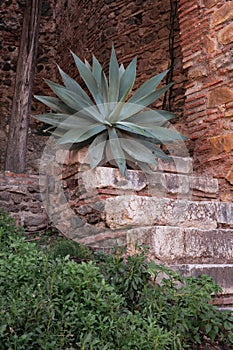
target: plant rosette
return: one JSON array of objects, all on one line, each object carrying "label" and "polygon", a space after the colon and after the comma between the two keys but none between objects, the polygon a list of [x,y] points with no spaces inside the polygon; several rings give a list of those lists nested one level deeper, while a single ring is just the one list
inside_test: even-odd
[{"label": "plant rosette", "polygon": [[[129,184],[135,183],[135,177],[140,181],[144,177],[150,176],[158,166],[158,160],[171,161],[175,163],[174,158],[162,150],[160,146],[165,145],[170,154],[174,153],[174,145],[181,143],[184,150],[187,150],[184,141],[188,139],[181,134],[168,122],[174,118],[175,114],[167,111],[147,108],[158,99],[171,87],[173,83],[160,87],[160,83],[167,74],[167,70],[151,78],[143,84],[132,94],[132,90],[136,76],[136,57],[132,60],[128,66],[119,65],[114,48],[112,46],[108,78],[98,60],[93,56],[92,65],[72,53],[75,62],[80,75],[86,86],[86,91],[73,79],[66,74],[62,69],[58,67],[64,86],[45,80],[57,97],[45,96],[34,96],[40,101],[50,108],[52,112],[34,116],[48,126],[46,130],[51,133],[41,159],[41,170],[42,186],[44,186],[44,175],[51,177],[50,164],[56,157],[62,174],[62,165],[67,161],[67,152],[59,152],[59,148],[68,150],[70,154],[87,146],[88,150],[87,159],[90,168],[95,175],[104,166],[119,168],[119,173],[114,170],[114,174],[118,182]],[[63,202],[67,202],[61,185],[56,184],[56,190]],[[50,199],[50,212],[58,209],[58,203],[51,204]],[[80,173],[84,179],[92,173]],[[83,181],[84,185],[84,191],[88,190],[87,182]],[[51,159],[51,147],[55,152]],[[131,169],[137,169],[134,176]],[[112,168],[108,172],[112,175]]]}]

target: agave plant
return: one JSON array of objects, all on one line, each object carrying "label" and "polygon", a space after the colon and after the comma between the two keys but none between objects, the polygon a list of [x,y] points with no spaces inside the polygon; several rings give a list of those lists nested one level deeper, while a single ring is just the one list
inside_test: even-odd
[{"label": "agave plant", "polygon": [[159,145],[186,139],[186,138],[176,131],[166,126],[168,121],[173,118],[175,114],[162,110],[153,110],[146,108],[155,101],[171,87],[172,83],[158,89],[158,85],[169,71],[165,71],[160,74],[151,78],[143,84],[131,95],[136,76],[136,58],[125,68],[123,64],[119,65],[114,48],[112,46],[108,79],[98,60],[93,55],[92,66],[86,60],[82,61],[78,56],[72,53],[75,62],[80,75],[87,87],[87,92],[73,79],[58,67],[64,86],[48,80],[45,81],[57,97],[43,96],[34,96],[40,101],[49,107],[53,112],[35,116],[39,120],[57,128],[53,133],[57,138],[58,144],[76,144],[79,148],[89,143],[89,155],[91,169],[110,160],[114,160],[121,173],[125,176],[127,166],[131,161],[145,171],[150,171],[150,165],[157,165],[156,158],[170,158],[161,150]]}]

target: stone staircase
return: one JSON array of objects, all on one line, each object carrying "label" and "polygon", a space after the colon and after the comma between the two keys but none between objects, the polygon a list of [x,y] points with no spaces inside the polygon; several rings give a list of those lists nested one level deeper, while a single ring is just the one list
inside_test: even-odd
[{"label": "stone staircase", "polygon": [[[78,208],[79,212],[85,213],[88,207],[98,208],[100,217],[111,234],[99,235],[100,247],[104,240],[110,243],[127,244],[129,251],[134,249],[135,242],[146,245],[150,247],[150,258],[159,263],[167,265],[179,271],[185,276],[190,275],[196,276],[206,273],[213,277],[223,289],[223,295],[217,299],[218,306],[223,308],[233,306],[233,203],[218,201],[218,180],[192,174],[192,158],[182,158],[176,157],[175,164],[160,161],[158,167],[153,175],[146,176],[140,172],[129,171],[128,180],[123,179],[116,169],[106,168],[85,171],[81,177],[80,183],[87,191],[82,191]],[[93,246],[98,246],[98,234],[93,240],[89,239],[87,243]],[[94,195],[91,189],[95,188]],[[97,207],[101,202],[101,208]]]}]

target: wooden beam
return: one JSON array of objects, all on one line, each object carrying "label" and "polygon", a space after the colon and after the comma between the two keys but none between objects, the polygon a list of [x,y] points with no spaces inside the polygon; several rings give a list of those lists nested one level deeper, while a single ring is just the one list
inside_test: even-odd
[{"label": "wooden beam", "polygon": [[5,165],[5,170],[12,171],[18,173],[22,173],[25,171],[26,159],[27,138],[29,122],[29,116],[31,105],[32,89],[34,78],[35,66],[37,51],[39,36],[39,29],[41,10],[41,0],[26,0],[20,44],[19,54],[17,64],[16,76],[14,94],[11,115],[9,123],[9,131],[6,156]]}]

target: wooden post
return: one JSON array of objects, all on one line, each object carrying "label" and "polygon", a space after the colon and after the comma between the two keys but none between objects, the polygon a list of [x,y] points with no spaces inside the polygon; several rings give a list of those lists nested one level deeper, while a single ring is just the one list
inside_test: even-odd
[{"label": "wooden post", "polygon": [[35,66],[39,34],[39,29],[41,9],[41,0],[26,0],[24,13],[22,33],[21,36],[19,54],[17,64],[16,76],[14,94],[11,115],[9,123],[9,131],[6,156],[5,165],[5,170],[12,171],[18,173],[22,173],[25,171],[27,139],[32,93],[32,89],[34,78]]}]

